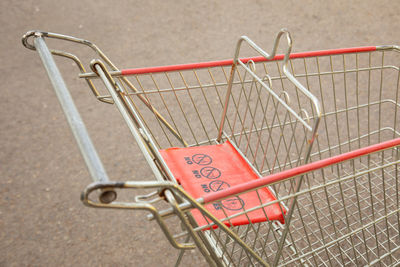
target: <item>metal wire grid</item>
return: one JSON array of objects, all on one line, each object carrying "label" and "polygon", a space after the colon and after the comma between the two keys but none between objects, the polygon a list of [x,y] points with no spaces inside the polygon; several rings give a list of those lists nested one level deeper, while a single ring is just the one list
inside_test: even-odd
[{"label": "metal wire grid", "polygon": [[[399,186],[398,179],[398,166],[392,164],[400,159],[393,150],[372,156],[368,156],[337,166],[337,170],[325,171],[319,175],[308,176],[306,180],[306,186],[314,186],[318,184],[329,184],[325,188],[321,187],[299,198],[296,212],[298,215],[297,220],[292,221],[290,234],[289,238],[301,256],[312,266],[325,265],[334,266],[340,264],[365,265],[380,261],[385,265],[389,265],[400,260],[399,241],[399,206],[397,190]],[[286,261],[284,252],[281,264],[295,263],[296,257],[287,254]],[[386,164],[390,166],[383,167]]]},{"label": "metal wire grid", "polygon": [[[329,66],[330,72],[326,72],[318,78],[319,87],[307,80],[308,88],[320,99],[323,112],[323,118],[318,132],[319,136],[314,147],[315,153],[320,154],[319,159],[328,157],[394,138],[399,135],[398,127],[399,79],[399,69],[397,65],[399,55],[398,52],[375,52],[366,54],[342,55],[336,57],[336,66],[333,58],[329,57]],[[314,60],[319,63],[318,57]]]},{"label": "metal wire grid", "polygon": [[[393,138],[398,130],[396,125],[397,111],[394,107],[398,99],[398,67],[392,63],[398,58],[397,52],[371,52],[371,53],[296,59],[290,61],[291,72],[321,101],[324,119],[319,130],[318,146],[314,148],[314,153],[319,153],[321,158],[330,156],[382,141],[390,137],[381,137],[384,131],[393,131]],[[226,135],[233,141],[256,168],[264,175],[274,169],[279,170],[296,166],[299,157],[303,151],[302,143],[307,141],[304,127],[277,101],[269,94],[242,69],[238,69],[227,116]],[[126,90],[132,96],[141,95],[169,122],[190,146],[214,143],[216,136],[220,118],[224,103],[225,92],[229,77],[230,66],[202,69],[195,69],[188,71],[135,75],[131,81],[138,90],[137,94]],[[298,114],[311,125],[315,116],[308,100],[295,90],[280,71],[280,62],[255,63],[257,75],[268,85],[270,81],[274,92]],[[142,118],[160,149],[182,145],[144,104],[132,98]],[[393,112],[383,112],[386,106],[393,105]],[[375,139],[371,137],[375,132],[379,136]],[[272,159],[267,157],[271,155],[278,155]],[[365,144],[362,140],[368,140]],[[391,59],[392,53],[395,58]]]},{"label": "metal wire grid", "polygon": [[[397,147],[384,151],[354,159],[350,161],[320,169],[306,175],[304,184],[301,190],[295,194],[298,198],[286,243],[281,253],[280,266],[297,266],[301,265],[318,266],[359,265],[378,264],[382,266],[391,266],[400,262],[400,201],[398,191],[400,189],[399,172],[400,155]],[[232,227],[233,232],[265,261],[272,264],[277,254],[277,249],[281,238],[282,226],[275,222],[268,222],[252,224],[250,221],[248,225]],[[218,250],[221,261],[230,266],[258,266],[260,263],[232,238],[232,234],[218,228],[214,229],[211,224],[195,230],[210,236]],[[243,208],[240,213],[224,220],[228,222],[235,216],[250,214],[252,210],[268,207],[271,203],[261,203],[251,210]],[[294,195],[283,191],[277,193],[278,200],[286,204]],[[276,185],[291,184],[297,177],[293,177]],[[219,201],[207,205],[219,205],[223,208],[223,204]],[[208,214],[203,213],[204,217],[209,220]]]},{"label": "metal wire grid", "polygon": [[[280,98],[280,102],[265,90],[242,69],[238,69],[233,85],[225,127],[225,139],[230,138],[259,170],[268,170],[298,165],[307,143],[305,129],[282,104],[289,100],[289,92],[296,94],[295,89],[291,87],[280,72],[281,65],[277,62],[269,64],[260,62],[257,67],[263,75],[263,81],[269,85],[276,82],[279,87],[274,89]],[[216,68],[201,69],[171,73],[136,75],[130,80],[138,90],[137,94],[127,91],[131,97],[136,108],[140,113],[141,118],[148,128],[159,149],[177,146],[182,146],[182,142],[173,135],[144,104],[134,99],[134,95],[142,95],[153,108],[160,112],[189,146],[194,146],[215,143],[224,103],[229,76],[230,67],[214,67]],[[297,112],[301,117],[309,114],[300,105]],[[253,69],[256,64],[249,62]],[[310,111],[310,103],[306,103]],[[268,155],[276,155],[273,159]],[[285,86],[291,88],[285,90]],[[269,74],[275,72],[275,75]]]},{"label": "metal wire grid", "polygon": [[[394,264],[397,260],[398,238],[389,231],[398,231],[398,203],[392,199],[399,196],[393,185],[379,190],[383,177],[386,185],[394,181],[398,187],[397,171],[385,169],[381,172],[371,172],[347,182],[339,183],[339,187],[327,187],[318,193],[310,190],[310,197],[299,197],[291,227],[297,231],[290,231],[280,264],[308,264],[312,265],[363,264],[378,262],[382,264]],[[386,54],[395,52],[376,52],[363,54],[342,55],[291,60],[291,70],[322,102],[323,118],[311,159],[315,160],[328,157],[394,138],[399,135],[397,125],[399,76],[397,68]],[[308,132],[279,102],[269,96],[254,79],[249,78],[246,71],[238,69],[227,119],[228,136],[262,175],[298,165],[302,159]],[[225,67],[218,67],[172,73],[138,75],[134,77],[139,92],[130,95],[140,94],[162,114],[168,114],[168,118],[179,134],[191,145],[213,144],[218,128],[218,120],[223,108],[223,91],[227,85],[229,69]],[[311,122],[315,116],[309,104],[281,75],[279,62],[255,63],[249,61],[248,66],[258,74],[286,102],[293,106],[306,122]],[[258,239],[267,240],[273,236],[274,241],[265,241],[259,255],[272,262],[271,255],[275,255],[282,226],[270,222],[233,228],[244,242],[253,243],[254,251]],[[211,239],[224,262],[230,265],[251,264],[242,258],[252,259],[239,245],[218,230],[211,229]],[[152,113],[146,114],[138,101],[134,101],[143,119],[160,148],[178,145],[176,138],[169,133],[156,117],[156,128],[149,123]],[[369,171],[376,163],[369,158],[368,162],[347,170],[342,166],[338,167],[343,173],[331,171],[331,177],[339,178],[351,171]],[[289,199],[294,187],[293,182],[273,186],[278,195]],[[397,212],[388,216],[389,202],[397,204]],[[361,224],[369,226],[352,235],[350,230]],[[379,193],[386,204],[382,206],[382,200],[373,197],[373,193]],[[358,195],[363,189],[370,194],[364,196]],[[378,222],[369,219],[378,217],[385,218]],[[328,176],[326,169],[320,179]],[[391,157],[381,158],[390,163]],[[306,187],[314,185],[307,180]],[[371,242],[375,242],[376,246],[369,247]],[[315,211],[307,212],[312,206]],[[383,209],[385,215],[379,217]],[[390,254],[390,248],[396,248]],[[318,208],[322,204],[326,207]],[[319,180],[313,177],[314,182]]]}]

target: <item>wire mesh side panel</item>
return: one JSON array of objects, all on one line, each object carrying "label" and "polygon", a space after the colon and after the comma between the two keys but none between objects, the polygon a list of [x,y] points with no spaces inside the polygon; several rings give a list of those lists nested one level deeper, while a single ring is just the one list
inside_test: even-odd
[{"label": "wire mesh side panel", "polygon": [[[360,266],[379,262],[384,266],[389,266],[400,262],[399,190],[399,150],[394,148],[385,151],[363,157],[313,172],[305,177],[307,184],[303,188],[298,198],[288,238],[291,247],[286,246],[280,260],[280,265],[298,265],[305,262],[313,266],[355,265]],[[296,249],[297,255],[292,253],[291,248]]]},{"label": "wire mesh side panel", "polygon": [[377,51],[365,53],[343,54],[320,57],[306,58],[293,60],[291,66],[297,77],[320,100],[323,116],[318,131],[318,137],[313,147],[312,160],[326,158],[359,148],[378,143],[398,137],[400,133],[398,125],[400,121],[399,114],[400,101],[399,96],[399,65],[400,53],[396,51]]},{"label": "wire mesh side panel", "polygon": [[[399,147],[392,148],[319,169],[305,175],[307,185],[303,185],[300,191],[296,194],[297,200],[288,236],[280,257],[279,266],[297,266],[301,265],[318,266],[330,266],[355,265],[359,266],[378,263],[382,266],[390,266],[400,263],[400,152]],[[281,230],[279,223],[269,221],[253,223],[249,220],[249,224],[230,228],[246,245],[241,245],[232,238],[232,234],[221,229],[212,224],[195,229],[205,235],[216,244],[221,261],[230,266],[247,266],[264,264],[257,261],[247,252],[247,248],[253,251],[267,263],[272,264],[276,256]],[[267,218],[267,209],[275,203],[263,203],[260,198],[258,205],[250,207],[243,206],[237,209],[238,213],[224,220],[224,224],[231,225],[236,217],[250,218],[252,213],[263,212]],[[233,208],[233,202],[227,203],[228,199],[214,202],[207,205],[225,210]],[[285,181],[274,184],[274,188],[279,193],[297,178],[293,177]],[[279,203],[287,203],[293,198],[293,194],[278,197]],[[259,189],[249,192],[257,194],[264,189]],[[241,193],[227,199],[240,198]],[[207,214],[203,213],[206,219]]]},{"label": "wire mesh side panel", "polygon": [[[230,67],[215,67],[209,68],[136,75],[129,78],[138,91],[134,93],[127,88],[127,92],[130,96],[160,150],[172,147],[195,146],[208,144],[213,144],[218,134],[218,125],[220,120],[226,88]],[[185,142],[180,141],[159,119],[155,114],[140,101],[136,97],[136,95],[141,95],[152,105],[153,109],[157,110]]]},{"label": "wire mesh side panel", "polygon": [[[383,152],[317,171],[305,176],[297,201],[290,226],[270,221],[254,223],[229,228],[246,245],[246,249],[234,239],[229,232],[211,226],[196,229],[211,246],[222,262],[234,266],[262,264],[249,253],[249,249],[268,263],[273,263],[284,227],[290,227],[284,248],[279,254],[279,264],[296,266],[302,264],[335,266],[341,264],[365,264],[379,262],[383,265],[390,265],[399,261],[399,228],[398,165],[382,166],[386,162],[398,162],[397,150]],[[399,69],[397,65],[399,54],[394,51],[377,51],[367,53],[291,59],[289,67],[295,77],[321,101],[323,115],[311,156],[312,162],[394,138],[399,136]],[[274,96],[243,67],[236,70],[224,131],[254,167],[263,175],[292,168],[302,163],[308,144],[310,132],[300,118],[310,126],[316,118],[311,101],[302,95],[281,73],[280,61],[247,64],[257,75],[278,97]],[[134,75],[131,79],[138,92],[127,91],[159,148],[189,145],[193,146],[214,143],[218,133],[219,122],[223,108],[231,66],[197,69],[174,72]],[[293,197],[293,188],[297,177],[273,186],[280,203],[288,205]],[[178,139],[152,111],[136,98],[137,93],[143,96],[165,119],[183,140]],[[223,203],[213,203],[218,207],[223,207]],[[259,203],[266,207],[269,203]],[[286,108],[286,103],[293,112]]]},{"label": "wire mesh side panel", "polygon": [[[252,62],[250,67],[254,70],[256,75],[269,87],[269,91],[257,81],[243,68],[237,67],[230,97],[224,130],[224,138],[228,138],[237,146],[250,162],[259,172],[264,174],[297,166],[300,162],[308,146],[311,126],[305,127],[313,123],[313,109],[309,99],[302,95],[285,77],[281,72],[281,62],[256,63]],[[186,145],[193,146],[214,143],[218,135],[220,122],[226,96],[231,66],[223,67],[217,67],[171,72],[137,75],[130,78],[138,92],[134,93],[126,89],[160,149]],[[136,99],[135,95],[139,94],[147,99],[154,109],[158,111],[183,139],[185,143],[179,141],[142,101]],[[271,90],[277,95],[271,95]],[[302,119],[303,123],[298,118]]]},{"label": "wire mesh side panel", "polygon": [[[342,54],[328,56],[297,58],[289,61],[289,69],[298,80],[320,101],[323,117],[319,125],[317,142],[313,146],[313,160],[325,158],[393,138],[399,135],[399,117],[398,113],[399,101],[399,53],[395,51],[376,51],[365,53]],[[241,66],[237,68],[230,98],[224,131],[262,175],[297,166],[303,159],[310,136],[309,132],[295,114],[310,126],[314,126],[316,116],[311,101],[291,84],[282,72],[282,60],[247,64],[267,87],[276,94],[276,98]],[[212,144],[217,136],[225,99],[231,65],[208,68],[135,75],[129,78],[138,91],[136,94],[127,88],[125,92],[129,94],[160,149],[178,146]],[[142,95],[156,111],[160,113],[176,132],[175,137],[153,112],[134,95]],[[176,135],[181,136],[185,142],[180,142]],[[288,109],[285,104],[291,108],[293,112]]]},{"label": "wire mesh side panel", "polygon": [[[399,87],[399,51],[377,51],[368,53],[342,54],[322,57],[300,58],[291,61],[291,69],[298,80],[304,84],[321,102],[323,113],[318,131],[318,137],[314,143],[310,161],[319,160],[392,139],[400,136],[399,127],[400,120],[398,116],[400,110]],[[337,247],[335,252],[324,247],[317,253],[312,252],[318,243],[322,246],[351,232],[356,228],[371,222],[364,218],[375,217],[386,208],[373,202],[398,197],[398,191],[386,191],[385,187],[375,189],[385,178],[393,186],[398,186],[397,172],[389,168],[384,171],[375,171],[367,174],[367,181],[360,176],[357,181],[357,188],[351,188],[351,182],[344,183],[331,187],[332,193],[319,192],[313,199],[312,195],[307,199],[299,197],[294,216],[286,242],[292,245],[285,247],[280,264],[290,264],[288,257],[309,253],[313,260],[308,260],[311,265],[323,265],[334,266],[340,264],[361,265],[377,261],[384,255],[388,256],[390,250],[379,249],[386,244],[376,240],[378,249],[369,248],[364,251],[352,249],[372,239],[383,239],[370,235],[382,236],[382,230],[375,230],[367,235],[362,230],[363,237],[357,236],[346,241],[336,242],[337,246],[348,248],[342,251]],[[318,179],[327,182],[331,179],[356,172],[367,171],[376,167],[380,162],[397,160],[390,153],[363,158],[350,164],[343,164],[331,170],[324,169],[319,176],[305,176],[303,188],[311,188]],[[290,196],[292,183],[287,183],[286,188],[284,184],[274,189],[280,197]],[[357,202],[369,197],[359,192],[367,192],[378,199],[367,202],[363,202],[362,208]],[[341,220],[333,220],[330,224],[325,215],[332,213]],[[379,228],[382,222],[370,224],[372,228]],[[307,257],[299,257],[296,265],[302,263]],[[328,194],[325,200],[317,197],[318,194]],[[358,223],[353,223],[354,216],[361,216]],[[323,210],[314,204],[319,202],[323,204]],[[302,224],[304,229],[300,235],[298,230]],[[392,199],[391,205],[397,205],[398,210],[398,203]],[[393,215],[391,220],[398,220]],[[360,187],[368,183],[367,187]],[[364,255],[359,257],[354,254]],[[357,213],[357,207],[361,210]]]}]

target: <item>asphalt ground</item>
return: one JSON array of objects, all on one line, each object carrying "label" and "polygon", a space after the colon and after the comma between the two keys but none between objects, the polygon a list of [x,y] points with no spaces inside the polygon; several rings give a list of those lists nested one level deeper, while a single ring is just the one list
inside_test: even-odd
[{"label": "asphalt ground", "polygon": [[[0,2],[0,60],[1,97],[0,112],[0,266],[172,266],[179,252],[171,247],[156,223],[146,221],[144,212],[98,210],[85,207],[80,201],[80,192],[91,180],[37,53],[22,47],[21,38],[26,31],[35,29],[81,37],[96,43],[120,68],[167,65],[232,58],[237,39],[242,35],[247,35],[267,51],[271,48],[276,32],[285,27],[291,31],[294,41],[293,52],[357,46],[399,44],[400,1],[394,1],[225,1],[48,1],[15,1],[5,0]],[[135,180],[152,179],[143,159],[117,111],[95,100],[84,82],[76,77],[76,69],[68,60],[56,60],[112,180]],[[182,264],[186,266],[205,265],[198,253],[189,252]]]}]

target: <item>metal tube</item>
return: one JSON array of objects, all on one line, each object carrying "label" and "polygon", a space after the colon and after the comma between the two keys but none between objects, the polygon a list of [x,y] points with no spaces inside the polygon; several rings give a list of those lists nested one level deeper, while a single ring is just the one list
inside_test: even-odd
[{"label": "metal tube", "polygon": [[[125,108],[123,102],[115,90],[113,86],[100,65],[100,61],[95,61],[92,63],[94,68],[98,73],[104,84],[112,97],[114,102],[128,126],[146,160],[149,165],[154,173],[157,180],[161,181],[165,181],[165,180],[158,169],[151,154],[149,153],[145,143],[143,140],[147,138],[142,128],[136,127],[130,116],[128,112]],[[136,115],[135,118],[139,118]]]},{"label": "metal tube", "polygon": [[[81,153],[84,159],[89,172],[94,181],[103,182],[109,181],[108,176],[89,136],[85,126],[76,107],[58,68],[43,38],[40,36],[34,39],[34,44],[46,70],[51,83],[52,84],[72,132],[75,138]],[[111,203],[116,197],[116,192],[113,190],[103,190],[103,191],[99,198],[102,203]]]}]

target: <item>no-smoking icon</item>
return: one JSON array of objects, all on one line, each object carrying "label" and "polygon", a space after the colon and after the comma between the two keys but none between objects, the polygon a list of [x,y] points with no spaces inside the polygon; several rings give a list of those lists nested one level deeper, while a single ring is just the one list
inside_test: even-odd
[{"label": "no-smoking icon", "polygon": [[215,180],[215,181],[210,182],[209,187],[211,190],[215,192],[223,190],[230,187],[230,185],[224,181],[219,180]]},{"label": "no-smoking icon", "polygon": [[200,165],[210,165],[208,164],[212,163],[212,158],[209,156],[205,154],[196,154],[192,156],[192,161],[197,164]]},{"label": "no-smoking icon", "polygon": [[216,168],[211,166],[206,166],[208,167],[204,167],[200,170],[200,174],[204,177],[210,179],[215,179],[221,176],[221,174],[220,170]]},{"label": "no-smoking icon", "polygon": [[223,200],[221,203],[223,207],[229,210],[239,210],[243,209],[245,203],[244,202],[241,198],[236,196],[228,199]]}]

